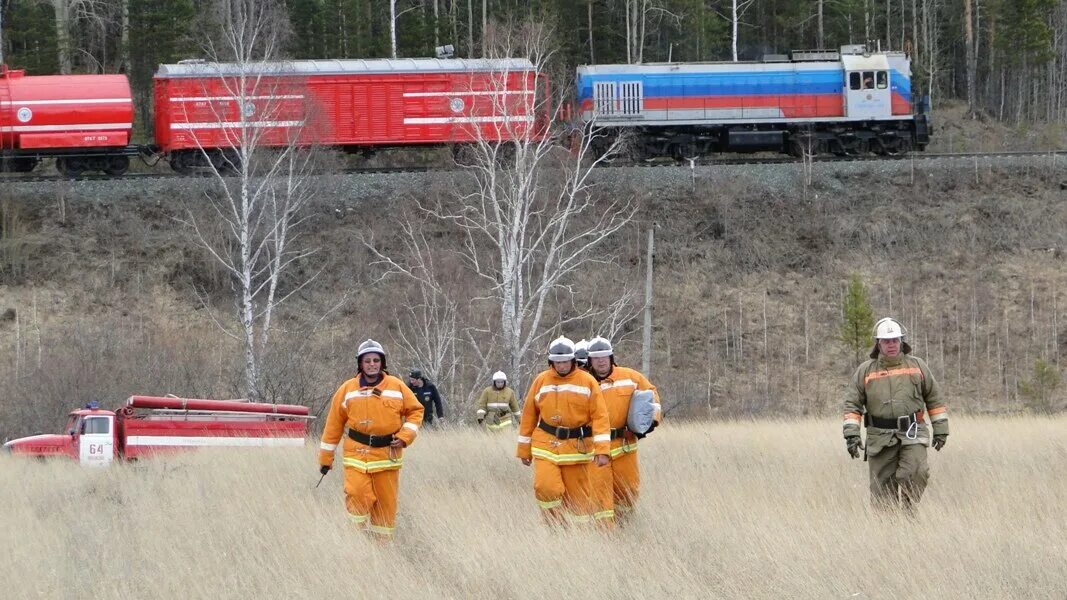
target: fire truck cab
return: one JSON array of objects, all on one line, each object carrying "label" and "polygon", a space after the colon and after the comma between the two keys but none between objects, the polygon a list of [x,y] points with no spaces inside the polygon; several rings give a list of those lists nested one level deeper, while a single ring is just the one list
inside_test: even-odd
[{"label": "fire truck cab", "polygon": [[72,412],[69,418],[67,430],[71,440],[72,453],[83,466],[108,466],[114,459],[117,451],[116,428],[116,417],[115,412],[100,410],[96,407]]}]

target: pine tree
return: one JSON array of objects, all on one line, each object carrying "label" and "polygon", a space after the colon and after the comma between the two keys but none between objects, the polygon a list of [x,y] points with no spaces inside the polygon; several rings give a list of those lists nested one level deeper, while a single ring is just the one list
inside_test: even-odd
[{"label": "pine tree", "polygon": [[874,323],[873,312],[870,305],[868,292],[859,274],[853,273],[850,278],[843,308],[843,321],[840,332],[840,338],[854,355],[857,363],[861,360],[864,352],[871,347]]}]

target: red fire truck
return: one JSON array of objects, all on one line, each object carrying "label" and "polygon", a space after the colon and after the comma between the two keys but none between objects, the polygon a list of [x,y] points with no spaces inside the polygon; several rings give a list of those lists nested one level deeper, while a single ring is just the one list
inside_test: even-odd
[{"label": "red fire truck", "polygon": [[301,446],[305,443],[310,416],[307,407],[228,400],[224,401],[163,397],[133,396],[127,400],[125,406],[115,411],[101,409],[94,403],[70,413],[65,434],[38,435],[12,440],[4,444],[4,450],[13,454],[37,457],[67,457],[79,461],[82,465],[105,466],[116,460],[136,460],[143,457],[203,447],[262,447]]}]

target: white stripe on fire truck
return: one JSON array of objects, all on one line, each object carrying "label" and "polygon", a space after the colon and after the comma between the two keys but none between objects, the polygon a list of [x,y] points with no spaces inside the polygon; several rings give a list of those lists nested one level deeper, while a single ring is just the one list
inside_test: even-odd
[{"label": "white stripe on fire truck", "polygon": [[279,127],[298,127],[304,125],[304,121],[262,121],[234,122],[177,123],[171,124],[170,129],[175,130],[212,129],[220,129],[234,127],[249,127],[256,128]]},{"label": "white stripe on fire truck", "polygon": [[89,104],[132,104],[132,99],[128,98],[100,98],[96,99],[64,99],[42,100],[28,100],[24,101],[16,100],[0,100],[0,106],[10,106],[14,105],[23,106],[62,105]]},{"label": "white stripe on fire truck", "polygon": [[520,122],[533,123],[535,119],[533,115],[527,116],[490,116],[468,117],[439,117],[417,118],[404,118],[404,125],[421,125],[444,124],[471,123],[503,123]]},{"label": "white stripe on fire truck", "polygon": [[478,96],[507,95],[530,95],[535,94],[533,90],[503,90],[499,91],[454,91],[432,92],[407,92],[403,93],[403,97],[427,97]]},{"label": "white stripe on fire truck", "polygon": [[[209,96],[207,97],[173,97],[169,98],[169,102],[176,102],[219,101],[237,101],[239,98],[235,96]],[[288,100],[303,99],[306,97],[301,94],[296,94],[292,95],[274,95],[248,96],[240,99],[247,101],[252,100]]]},{"label": "white stripe on fire truck", "polygon": [[201,447],[228,446],[303,446],[306,438],[260,437],[171,436],[129,436],[125,445],[132,446],[166,446],[170,447],[193,446]]},{"label": "white stripe on fire truck", "polygon": [[66,125],[62,124],[52,125],[19,125],[2,128],[6,131],[23,132],[48,132],[53,131],[57,132],[80,131],[121,130],[132,128],[132,123],[106,123],[102,124],[84,124]]}]

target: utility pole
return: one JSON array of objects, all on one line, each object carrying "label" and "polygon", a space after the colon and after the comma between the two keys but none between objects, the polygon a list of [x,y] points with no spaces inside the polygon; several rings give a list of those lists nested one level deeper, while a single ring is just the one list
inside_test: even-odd
[{"label": "utility pole", "polygon": [[651,378],[651,359],[652,323],[653,276],[654,238],[654,224],[649,228],[648,235],[646,262],[645,301],[644,312],[644,325],[642,351],[642,372],[646,377]]}]

